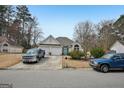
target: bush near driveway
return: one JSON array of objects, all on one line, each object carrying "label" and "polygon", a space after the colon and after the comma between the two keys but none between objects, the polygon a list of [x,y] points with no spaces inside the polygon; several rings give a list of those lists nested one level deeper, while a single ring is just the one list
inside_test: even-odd
[{"label": "bush near driveway", "polygon": [[12,66],[20,62],[21,60],[22,54],[0,54],[0,68],[4,68]]},{"label": "bush near driveway", "polygon": [[94,48],[90,51],[91,53],[91,54],[94,58],[98,58],[102,57],[105,53],[103,49],[101,48]]},{"label": "bush near driveway", "polygon": [[80,58],[84,56],[84,53],[80,51],[72,51],[69,53],[69,57],[70,55],[72,59],[78,59],[76,60],[82,59]]}]

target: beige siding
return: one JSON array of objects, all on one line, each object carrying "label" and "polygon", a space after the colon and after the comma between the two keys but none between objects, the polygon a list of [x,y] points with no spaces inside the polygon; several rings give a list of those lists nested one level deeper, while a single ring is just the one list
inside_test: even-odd
[{"label": "beige siding", "polygon": [[22,53],[22,48],[14,47],[9,47],[9,52],[14,53]]},{"label": "beige siding", "polygon": [[[0,44],[0,52],[5,52],[2,50],[7,50],[7,52],[12,53],[22,53],[23,48],[22,47],[12,46],[7,43],[8,42],[4,42]],[[2,46],[5,44],[9,45],[7,46]]]}]

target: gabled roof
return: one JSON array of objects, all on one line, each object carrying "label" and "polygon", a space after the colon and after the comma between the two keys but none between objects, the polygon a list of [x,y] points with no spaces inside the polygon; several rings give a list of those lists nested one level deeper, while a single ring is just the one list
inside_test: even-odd
[{"label": "gabled roof", "polygon": [[40,45],[60,45],[59,41],[58,41],[51,35],[49,36],[44,40],[40,42]]},{"label": "gabled roof", "polygon": [[119,42],[123,45],[124,45],[124,41],[117,41]]},{"label": "gabled roof", "polygon": [[4,36],[0,36],[0,43],[6,42],[12,46],[17,47],[23,47],[19,45],[18,45],[13,41],[10,39],[8,39]]},{"label": "gabled roof", "polygon": [[74,42],[72,40],[66,37],[60,37],[56,38],[57,42],[58,40],[62,46],[67,46],[72,44]]},{"label": "gabled roof", "polygon": [[117,40],[113,45],[116,43],[122,43],[120,44],[124,45],[124,41],[120,40]]},{"label": "gabled roof", "polygon": [[114,46],[118,44],[120,44],[124,46],[124,41],[117,40],[110,48],[110,49]]},{"label": "gabled roof", "polygon": [[0,43],[7,42],[8,41],[6,37],[2,36],[0,36]]}]

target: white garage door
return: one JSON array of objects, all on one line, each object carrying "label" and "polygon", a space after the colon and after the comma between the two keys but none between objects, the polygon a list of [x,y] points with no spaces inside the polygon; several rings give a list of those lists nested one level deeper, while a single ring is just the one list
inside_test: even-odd
[{"label": "white garage door", "polygon": [[51,54],[54,55],[61,55],[62,53],[62,48],[60,47],[52,47],[51,50]]},{"label": "white garage door", "polygon": [[62,55],[62,47],[58,46],[40,46],[41,49],[45,50],[45,54],[48,55],[51,53],[51,55]]}]

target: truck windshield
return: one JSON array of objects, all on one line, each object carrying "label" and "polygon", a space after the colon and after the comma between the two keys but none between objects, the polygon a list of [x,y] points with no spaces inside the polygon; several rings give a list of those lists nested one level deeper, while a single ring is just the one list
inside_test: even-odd
[{"label": "truck windshield", "polygon": [[28,50],[26,54],[37,54],[37,50],[35,49],[30,49],[32,50]]},{"label": "truck windshield", "polygon": [[115,54],[113,53],[114,54],[110,53],[112,54],[107,54],[102,57],[103,58],[109,59]]}]

